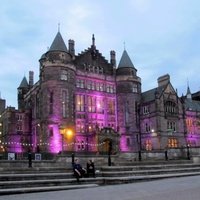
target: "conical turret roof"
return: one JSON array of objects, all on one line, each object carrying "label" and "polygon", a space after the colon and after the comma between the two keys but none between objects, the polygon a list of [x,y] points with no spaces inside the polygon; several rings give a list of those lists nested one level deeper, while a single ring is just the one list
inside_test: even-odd
[{"label": "conical turret roof", "polygon": [[188,84],[187,90],[187,94],[186,95],[188,99],[192,99],[192,96],[189,85]]},{"label": "conical turret roof", "polygon": [[19,88],[27,88],[29,86],[27,80],[25,76],[24,77],[21,82]]},{"label": "conical turret roof", "polygon": [[123,68],[127,67],[131,68],[135,68],[126,50],[125,49],[122,55],[121,59],[119,63],[118,68]]},{"label": "conical turret roof", "polygon": [[62,51],[67,52],[67,48],[63,39],[60,33],[61,32],[58,32],[52,44],[51,45],[50,49],[48,50],[51,51]]}]

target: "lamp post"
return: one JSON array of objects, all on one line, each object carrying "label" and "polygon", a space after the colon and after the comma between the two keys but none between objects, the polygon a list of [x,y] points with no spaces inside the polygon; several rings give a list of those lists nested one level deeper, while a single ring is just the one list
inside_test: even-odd
[{"label": "lamp post", "polygon": [[111,158],[112,146],[112,142],[110,140],[108,143],[108,166],[111,166]]},{"label": "lamp post", "polygon": [[139,144],[139,148],[138,155],[138,160],[141,161],[142,161],[142,151],[141,153],[142,148],[142,144],[141,131],[139,134],[139,139],[138,137],[139,141],[138,140]]},{"label": "lamp post", "polygon": [[65,130],[64,127],[60,126],[59,125],[59,129],[61,137],[61,152],[63,155],[64,147],[64,134]]}]

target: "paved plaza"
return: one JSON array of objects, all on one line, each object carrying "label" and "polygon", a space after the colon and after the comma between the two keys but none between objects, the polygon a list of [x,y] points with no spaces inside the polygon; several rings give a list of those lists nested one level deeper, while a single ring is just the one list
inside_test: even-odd
[{"label": "paved plaza", "polygon": [[52,200],[102,200],[102,199],[107,200],[168,200],[200,200],[200,176],[192,176],[190,177],[173,178],[155,181],[144,182],[128,184],[107,186],[101,186],[93,188],[82,189],[62,191],[35,193],[12,195],[1,196],[0,200],[45,200],[43,199]]}]

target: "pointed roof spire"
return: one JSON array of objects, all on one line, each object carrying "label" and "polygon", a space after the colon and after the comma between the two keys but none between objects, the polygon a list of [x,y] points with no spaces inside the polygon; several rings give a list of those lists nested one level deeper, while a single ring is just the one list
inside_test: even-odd
[{"label": "pointed roof spire", "polygon": [[119,63],[118,68],[125,68],[123,67],[135,68],[126,50],[125,49],[122,55],[121,59]]},{"label": "pointed roof spire", "polygon": [[67,49],[67,48],[63,39],[59,31],[58,32],[52,44],[51,45],[50,49],[48,50],[51,51],[61,51],[68,52]]},{"label": "pointed roof spire", "polygon": [[192,96],[189,85],[189,81],[187,79],[187,95],[186,93],[187,99],[192,99]]},{"label": "pointed roof spire", "polygon": [[25,75],[21,82],[19,88],[28,88],[29,86],[26,78]]}]

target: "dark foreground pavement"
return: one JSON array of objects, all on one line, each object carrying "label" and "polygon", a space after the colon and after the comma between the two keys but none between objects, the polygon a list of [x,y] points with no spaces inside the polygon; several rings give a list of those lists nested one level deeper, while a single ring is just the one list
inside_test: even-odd
[{"label": "dark foreground pavement", "polygon": [[107,186],[102,186],[91,188],[61,191],[49,192],[35,193],[12,195],[0,196],[0,200],[45,200],[43,199],[52,200],[103,200],[101,199],[108,200],[200,200],[200,176],[193,176],[189,177],[174,178],[154,181],[136,183],[119,185]]}]

